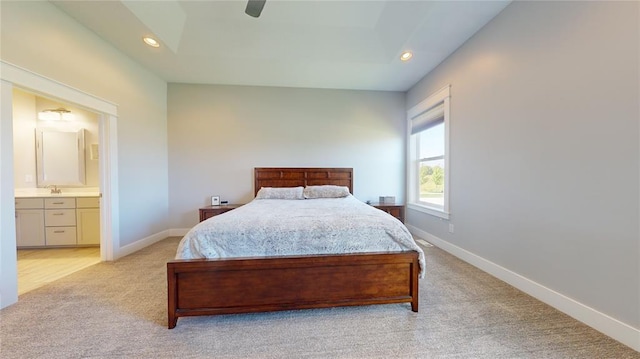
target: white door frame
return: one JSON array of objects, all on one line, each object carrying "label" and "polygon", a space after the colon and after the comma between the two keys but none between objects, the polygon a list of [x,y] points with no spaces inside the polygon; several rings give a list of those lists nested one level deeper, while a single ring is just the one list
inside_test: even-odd
[{"label": "white door frame", "polygon": [[[101,257],[102,261],[111,261],[118,257],[119,243],[119,217],[117,155],[117,105],[110,102],[4,61],[0,61],[0,78],[3,82],[3,89],[17,87],[50,98],[77,105],[91,111],[99,113],[99,132],[101,149],[99,159],[101,199],[100,212],[100,237]],[[7,223],[5,214],[15,211],[14,201],[3,201],[0,213],[4,231],[0,232],[2,245],[0,250],[1,262],[0,272],[2,281],[14,282],[13,276],[17,279],[17,267],[16,256],[7,255],[6,250],[16,247],[15,221]],[[12,97],[4,90],[0,105],[2,109],[1,126],[3,130],[12,128],[12,118],[9,114],[12,107]],[[3,199],[8,196],[9,187],[13,192],[13,160],[9,168],[3,165],[0,183],[0,193]],[[8,288],[0,287],[0,309],[17,301],[17,286],[8,285]],[[2,158],[13,158],[13,137],[6,134],[0,142],[0,153]]]}]

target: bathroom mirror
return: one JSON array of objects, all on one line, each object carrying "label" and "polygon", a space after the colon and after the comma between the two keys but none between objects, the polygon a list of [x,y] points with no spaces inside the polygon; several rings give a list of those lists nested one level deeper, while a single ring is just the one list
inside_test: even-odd
[{"label": "bathroom mirror", "polygon": [[85,152],[84,129],[76,131],[67,131],[56,129],[36,129],[36,149],[37,183],[39,187],[52,185],[61,186],[85,186]]}]

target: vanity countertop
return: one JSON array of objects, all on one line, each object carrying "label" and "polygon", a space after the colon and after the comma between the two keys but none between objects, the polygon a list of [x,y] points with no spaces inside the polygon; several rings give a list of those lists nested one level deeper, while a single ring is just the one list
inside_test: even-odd
[{"label": "vanity countertop", "polygon": [[100,197],[100,191],[96,188],[79,189],[75,188],[61,188],[61,193],[56,193],[54,194],[50,193],[50,189],[42,188],[30,188],[26,189],[16,189],[14,194],[16,198],[23,198],[46,197]]}]

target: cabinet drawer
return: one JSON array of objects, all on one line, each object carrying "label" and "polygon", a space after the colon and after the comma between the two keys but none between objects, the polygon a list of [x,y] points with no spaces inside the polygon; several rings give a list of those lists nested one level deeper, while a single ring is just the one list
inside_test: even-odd
[{"label": "cabinet drawer", "polygon": [[15,201],[15,208],[18,209],[39,209],[44,208],[44,203],[43,198],[16,198]]},{"label": "cabinet drawer", "polygon": [[76,245],[76,227],[46,227],[46,245]]},{"label": "cabinet drawer", "polygon": [[79,208],[99,208],[100,204],[99,197],[79,197],[77,198],[76,199],[76,207]]},{"label": "cabinet drawer", "polygon": [[373,206],[389,214],[404,223],[404,205],[400,204],[384,204],[375,203]]},{"label": "cabinet drawer", "polygon": [[76,204],[75,202],[75,198],[45,198],[44,201],[45,209],[64,208],[75,208]]},{"label": "cabinet drawer", "polygon": [[45,226],[49,227],[52,226],[76,226],[76,216],[75,209],[58,209],[54,210],[50,209],[45,211]]},{"label": "cabinet drawer", "polygon": [[204,211],[203,212],[203,218],[206,219],[222,214],[231,210],[233,210],[229,208],[226,208],[222,209],[211,209]]},{"label": "cabinet drawer", "polygon": [[399,208],[383,208],[382,210],[389,214],[393,216],[393,217],[400,218],[401,213]]},{"label": "cabinet drawer", "polygon": [[226,204],[228,205],[213,206],[209,206],[199,209],[200,222],[212,217],[219,215],[237,208],[243,205],[241,204]]}]

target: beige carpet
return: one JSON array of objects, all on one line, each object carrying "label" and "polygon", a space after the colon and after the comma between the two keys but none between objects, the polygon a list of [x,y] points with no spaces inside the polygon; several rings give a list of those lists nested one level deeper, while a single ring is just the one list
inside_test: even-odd
[{"label": "beige carpet", "polygon": [[0,311],[0,358],[188,358],[640,358],[640,354],[526,295],[434,247],[426,248],[428,265],[427,276],[420,284],[420,313],[412,313],[408,304],[401,304],[179,319],[177,328],[166,330],[166,261],[173,257],[179,238],[170,238],[113,263],[100,263],[21,296],[19,303]]}]

